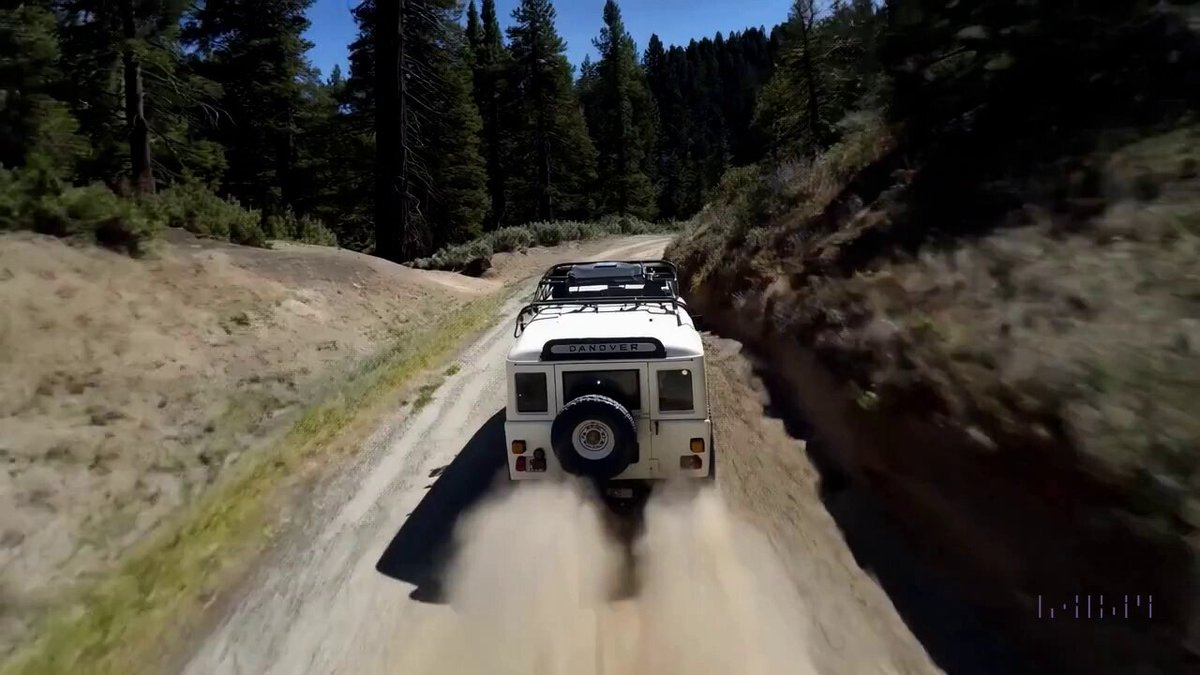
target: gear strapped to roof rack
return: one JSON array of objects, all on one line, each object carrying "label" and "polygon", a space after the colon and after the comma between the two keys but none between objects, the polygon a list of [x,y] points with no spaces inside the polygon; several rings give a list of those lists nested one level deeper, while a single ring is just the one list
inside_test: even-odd
[{"label": "gear strapped to roof rack", "polygon": [[658,305],[671,308],[681,326],[682,322],[677,309],[687,306],[678,298],[678,273],[675,264],[665,260],[637,261],[570,262],[554,265],[542,276],[534,295],[534,300],[518,313],[514,337],[518,337],[527,325],[544,309],[550,307],[581,307],[608,305]]}]

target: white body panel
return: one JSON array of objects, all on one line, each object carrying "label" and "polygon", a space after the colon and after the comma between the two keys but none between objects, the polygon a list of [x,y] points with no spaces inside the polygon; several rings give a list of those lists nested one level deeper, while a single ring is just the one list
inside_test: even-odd
[{"label": "white body panel", "polygon": [[[553,425],[568,402],[564,374],[583,371],[607,371],[611,397],[619,398],[634,421],[638,444],[633,462],[611,480],[662,480],[674,477],[704,478],[713,474],[712,434],[702,339],[684,302],[676,297],[675,268],[659,260],[643,263],[571,263],[550,269],[534,296],[536,302],[519,315],[517,336],[507,358],[506,452],[511,480],[551,479],[565,474],[552,446]],[[595,392],[579,378],[572,378],[573,396]],[[586,458],[588,451],[575,436],[575,452]],[[541,375],[546,390],[540,392],[538,378],[527,374]],[[614,374],[610,371],[636,371],[636,376]],[[523,412],[519,410],[517,387],[521,389]],[[633,399],[633,378],[637,383],[637,400]],[[693,387],[688,401],[685,381]],[[618,295],[608,298],[602,293],[615,291]]]},{"label": "white body panel", "polygon": [[661,305],[624,305],[616,304],[582,307],[574,306],[544,308],[536,318],[529,322],[521,336],[517,338],[508,356],[509,362],[535,363],[540,361],[545,344],[552,340],[579,338],[655,338],[665,346],[667,358],[703,356],[703,347],[701,338],[686,310],[667,304]]},{"label": "white body panel", "polygon": [[[639,459],[612,480],[663,480],[675,477],[705,478],[709,475],[712,462],[712,441],[711,422],[707,413],[707,390],[703,356],[649,361],[618,361],[608,360],[526,364],[508,363],[506,378],[510,382],[505,425],[509,475],[512,480],[542,480],[565,475],[551,447],[551,431],[554,419],[565,404],[561,379],[562,373],[574,371],[635,369],[639,371],[641,398],[639,409],[631,412],[638,432]],[[656,372],[663,370],[677,370],[683,368],[693,371],[693,411],[660,411]],[[546,373],[548,411],[543,413],[518,413],[512,382],[517,371]],[[517,456],[510,451],[515,440],[526,441],[526,458],[532,457],[536,449],[541,449],[547,461],[546,472],[516,471]],[[680,456],[699,454],[702,463],[699,469],[680,469]],[[703,453],[693,453],[690,446],[693,438],[703,439],[705,447]]]}]

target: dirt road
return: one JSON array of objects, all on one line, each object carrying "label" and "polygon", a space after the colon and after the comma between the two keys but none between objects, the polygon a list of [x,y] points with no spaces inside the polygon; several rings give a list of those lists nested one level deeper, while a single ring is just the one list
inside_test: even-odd
[{"label": "dirt road", "polygon": [[[646,508],[644,536],[636,543],[640,592],[629,600],[606,602],[622,570],[621,549],[607,534],[593,500],[575,485],[528,486],[514,492],[503,480],[504,359],[520,297],[505,306],[503,320],[460,356],[461,371],[447,379],[428,406],[401,424],[385,420],[354,468],[326,489],[289,527],[295,533],[245,586],[241,595],[181,668],[185,673],[536,673],[547,675],[694,673],[905,673],[938,672],[875,582],[859,568],[818,496],[816,476],[799,443],[763,412],[766,401],[735,344],[712,339],[711,378],[722,460],[717,489],[698,493],[685,487],[663,491]],[[597,257],[645,258],[661,255],[664,239],[640,239]]]}]

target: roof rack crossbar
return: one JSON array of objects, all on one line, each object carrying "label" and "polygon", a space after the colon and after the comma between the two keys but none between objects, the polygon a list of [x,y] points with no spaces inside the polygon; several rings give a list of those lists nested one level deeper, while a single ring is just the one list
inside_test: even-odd
[{"label": "roof rack crossbar", "polygon": [[542,309],[553,307],[581,307],[607,305],[660,305],[664,307],[670,306],[677,321],[677,325],[683,326],[682,319],[677,310],[682,307],[686,312],[686,306],[676,297],[658,297],[630,295],[593,298],[575,298],[534,301],[524,306],[517,315],[517,325],[514,331],[514,337],[519,337],[528,323],[524,319],[528,314],[531,321],[536,318]]},{"label": "roof rack crossbar", "polygon": [[[640,267],[639,271],[643,276],[653,280],[670,280],[678,278],[678,270],[674,263],[666,260],[630,260],[626,261],[582,261],[562,263],[557,264],[548,269],[542,277],[542,281],[562,281],[569,280],[571,270],[577,266],[590,266],[601,262]],[[614,274],[613,277],[628,277],[624,274]],[[597,280],[605,277],[597,276]]]}]

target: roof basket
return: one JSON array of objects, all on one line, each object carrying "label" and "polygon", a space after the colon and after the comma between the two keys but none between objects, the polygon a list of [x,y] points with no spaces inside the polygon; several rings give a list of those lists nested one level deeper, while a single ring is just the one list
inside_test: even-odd
[{"label": "roof basket", "polygon": [[[524,307],[518,314],[514,337],[519,336],[524,329],[545,307],[585,307],[605,305],[655,305],[671,311],[681,325],[678,309],[687,307],[677,297],[678,270],[674,264],[665,260],[641,260],[637,261],[594,261],[561,263],[553,266],[542,276],[532,302]],[[589,294],[585,297],[573,296],[565,292],[569,286],[607,286],[608,290],[598,295]],[[625,286],[641,286],[640,290],[630,289]],[[653,291],[650,286],[658,286],[658,292]]]},{"label": "roof basket", "polygon": [[542,283],[553,281],[568,281],[578,279],[594,280],[598,282],[628,279],[634,279],[638,282],[665,280],[678,280],[677,266],[667,260],[651,260],[649,261],[628,261],[574,262],[562,263],[552,266],[542,277]]}]

